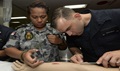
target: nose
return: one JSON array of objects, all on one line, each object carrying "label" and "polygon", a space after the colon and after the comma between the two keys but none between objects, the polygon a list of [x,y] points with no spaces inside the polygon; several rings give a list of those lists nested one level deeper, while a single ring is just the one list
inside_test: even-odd
[{"label": "nose", "polygon": [[68,31],[65,32],[70,36],[72,35],[72,32]]},{"label": "nose", "polygon": [[38,18],[37,21],[40,22],[43,20],[40,18]]}]

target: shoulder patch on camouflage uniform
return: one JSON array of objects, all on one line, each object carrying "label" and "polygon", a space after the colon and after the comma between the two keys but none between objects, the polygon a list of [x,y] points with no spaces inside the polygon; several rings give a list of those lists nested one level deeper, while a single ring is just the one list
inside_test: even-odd
[{"label": "shoulder patch on camouflage uniform", "polygon": [[18,26],[15,28],[16,30],[23,27],[27,27],[29,25],[25,24],[21,24],[23,25]]},{"label": "shoulder patch on camouflage uniform", "polygon": [[31,40],[33,37],[33,33],[29,31],[28,30],[25,34],[25,39],[27,40]]}]

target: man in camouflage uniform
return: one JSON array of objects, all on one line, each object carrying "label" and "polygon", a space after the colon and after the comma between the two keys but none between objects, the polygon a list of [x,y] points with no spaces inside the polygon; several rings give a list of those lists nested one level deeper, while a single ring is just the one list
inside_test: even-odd
[{"label": "man in camouflage uniform", "polygon": [[[55,61],[59,58],[58,51],[59,53],[58,48],[61,49],[66,49],[66,47],[65,42],[61,39],[62,37],[56,30],[52,28],[48,25],[46,25],[47,17],[47,15],[48,9],[44,3],[38,1],[34,2],[28,7],[28,13],[30,17],[31,21],[31,23],[29,24],[23,25],[23,26],[18,28],[15,32],[12,33],[9,40],[5,46],[4,47],[7,55],[8,55],[14,58],[21,59],[25,63],[32,67],[35,67],[42,63],[44,62],[42,61],[48,62]],[[53,35],[54,34],[56,35]]]}]

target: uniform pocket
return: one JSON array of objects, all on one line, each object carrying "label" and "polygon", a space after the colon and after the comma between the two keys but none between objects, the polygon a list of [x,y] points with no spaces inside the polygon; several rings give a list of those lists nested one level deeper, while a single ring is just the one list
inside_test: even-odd
[{"label": "uniform pocket", "polygon": [[102,30],[100,32],[103,37],[106,36],[117,34],[120,32],[120,28],[117,26],[112,26],[114,27],[110,27]]}]

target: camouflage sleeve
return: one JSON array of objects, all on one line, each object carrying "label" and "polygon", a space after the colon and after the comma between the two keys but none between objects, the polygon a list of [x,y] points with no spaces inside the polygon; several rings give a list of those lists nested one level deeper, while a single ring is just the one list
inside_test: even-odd
[{"label": "camouflage sleeve", "polygon": [[3,48],[5,48],[14,47],[19,48],[19,45],[20,37],[17,31],[13,31],[15,32],[12,32],[9,38],[9,39],[6,44]]}]

